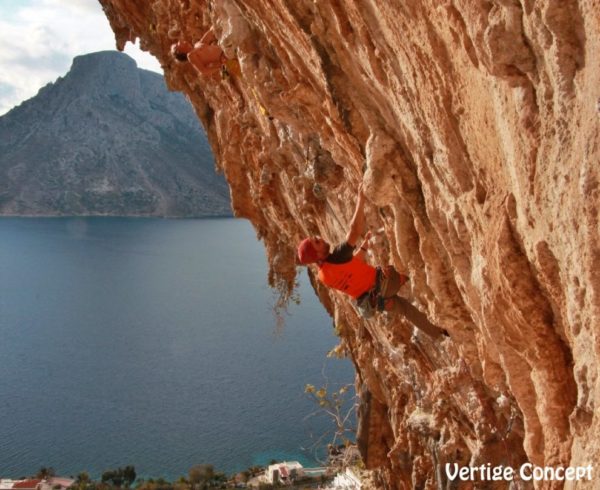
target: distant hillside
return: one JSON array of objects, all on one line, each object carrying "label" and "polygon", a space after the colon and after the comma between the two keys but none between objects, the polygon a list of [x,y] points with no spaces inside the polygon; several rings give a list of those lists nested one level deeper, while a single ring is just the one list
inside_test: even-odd
[{"label": "distant hillside", "polygon": [[0,215],[139,215],[192,217],[230,215],[229,190],[223,177],[215,173],[212,154],[204,133],[189,103],[181,94],[168,92],[161,76],[138,68],[132,59],[122,53],[106,51],[77,57],[67,75],[41,89],[37,95],[0,118]]}]

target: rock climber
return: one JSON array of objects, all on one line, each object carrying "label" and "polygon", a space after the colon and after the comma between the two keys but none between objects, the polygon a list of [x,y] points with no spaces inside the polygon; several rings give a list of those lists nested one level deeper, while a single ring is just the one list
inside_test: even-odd
[{"label": "rock climber", "polygon": [[226,65],[228,61],[223,51],[217,42],[217,39],[212,28],[210,28],[199,41],[193,45],[188,40],[180,40],[171,46],[171,52],[175,59],[180,62],[184,62],[189,61],[199,73],[205,76],[210,76],[221,71],[223,66]]},{"label": "rock climber", "polygon": [[329,243],[317,236],[304,239],[299,245],[297,252],[299,262],[304,265],[314,264],[318,265],[318,277],[321,282],[330,287],[341,291],[354,298],[357,309],[363,318],[370,318],[377,312],[394,312],[402,315],[416,327],[432,337],[448,336],[448,332],[437,327],[430,322],[425,315],[404,298],[397,295],[399,288],[408,281],[408,277],[397,272],[392,266],[373,267],[365,262],[368,239],[368,234],[358,248],[357,245],[365,230],[366,223],[364,209],[365,198],[361,187],[358,193],[357,203],[346,239],[331,251]]}]

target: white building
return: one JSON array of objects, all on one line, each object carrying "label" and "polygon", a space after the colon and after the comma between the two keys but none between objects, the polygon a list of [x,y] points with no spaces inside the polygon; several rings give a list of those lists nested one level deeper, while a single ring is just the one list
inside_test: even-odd
[{"label": "white building", "polygon": [[4,479],[0,479],[0,490],[12,490],[14,483],[18,483],[18,480]]},{"label": "white building", "polygon": [[303,475],[303,467],[298,461],[294,461],[290,462],[285,462],[273,464],[268,467],[265,476],[267,483],[274,484],[280,482],[285,484],[290,482],[292,480]]},{"label": "white building", "polygon": [[39,490],[57,490],[60,486],[60,490],[65,490],[72,486],[76,481],[73,479],[61,477],[51,477],[46,480],[41,482],[40,487],[39,485]]},{"label": "white building", "polygon": [[45,480],[39,479],[13,480],[9,479],[0,479],[0,490],[56,490],[60,488],[60,490],[66,490],[72,486],[75,482],[75,480],[69,478],[55,477],[51,477]]},{"label": "white building", "polygon": [[362,483],[360,479],[350,468],[346,468],[345,473],[338,473],[334,479],[328,490],[361,490],[362,486]]},{"label": "white building", "polygon": [[0,490],[37,490],[42,480],[38,479],[12,480],[10,479],[0,479]]}]

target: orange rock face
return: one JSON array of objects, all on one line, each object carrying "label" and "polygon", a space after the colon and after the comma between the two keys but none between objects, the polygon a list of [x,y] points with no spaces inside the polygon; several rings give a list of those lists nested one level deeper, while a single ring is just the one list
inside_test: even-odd
[{"label": "orange rock face", "polygon": [[[315,284],[318,295],[332,315],[343,345],[357,368],[357,387],[362,394],[361,423],[368,440],[362,455],[382,488],[447,488],[444,464],[521,466],[526,461],[545,466],[583,466],[600,462],[600,381],[597,374],[600,349],[600,261],[598,208],[600,188],[600,0],[399,1],[157,0],[146,2],[101,0],[120,47],[135,38],[162,63],[169,87],[187,93],[206,129],[218,163],[230,184],[235,214],[250,219],[267,249],[271,270],[269,282],[284,293],[294,284],[296,243],[306,235],[319,234],[334,244],[345,236],[360,183],[366,189],[368,224],[377,231],[370,259],[376,264],[393,264],[412,278],[402,291],[433,322],[449,331],[452,338],[433,342],[400,318],[360,319],[348,298]],[[227,59],[229,72],[204,78],[188,63],[175,62],[169,47],[180,38],[195,42],[212,26]],[[594,481],[568,482],[567,488],[599,488],[600,463]],[[540,482],[538,488],[562,487],[562,482]],[[485,488],[507,488],[504,481]]]}]

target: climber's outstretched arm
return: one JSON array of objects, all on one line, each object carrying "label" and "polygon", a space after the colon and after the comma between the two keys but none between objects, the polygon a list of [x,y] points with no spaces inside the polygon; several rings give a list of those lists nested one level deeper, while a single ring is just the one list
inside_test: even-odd
[{"label": "climber's outstretched arm", "polygon": [[366,221],[365,219],[364,208],[365,199],[361,185],[359,188],[356,206],[354,214],[350,224],[350,228],[346,238],[347,243],[352,246],[356,246],[359,240],[365,231]]}]

